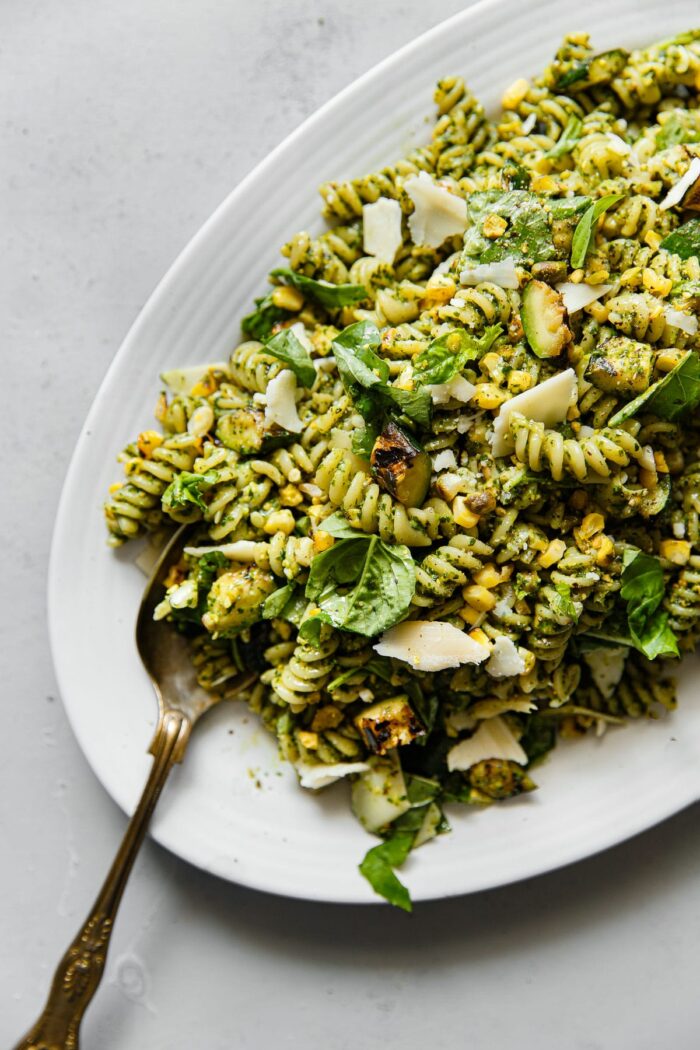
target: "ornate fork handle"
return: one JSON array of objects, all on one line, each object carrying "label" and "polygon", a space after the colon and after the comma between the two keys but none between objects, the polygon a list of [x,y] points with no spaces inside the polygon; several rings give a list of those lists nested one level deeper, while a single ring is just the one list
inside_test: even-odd
[{"label": "ornate fork handle", "polygon": [[139,803],[129,823],[119,850],[87,919],[58,965],[44,1010],[29,1032],[16,1046],[16,1050],[78,1050],[80,1022],[102,978],[111,934],[118,907],[131,869],[146,832],[150,818],[172,766],[182,760],[191,729],[191,720],[183,712],[168,710],[160,719],[150,750],[154,757],[153,765]]}]

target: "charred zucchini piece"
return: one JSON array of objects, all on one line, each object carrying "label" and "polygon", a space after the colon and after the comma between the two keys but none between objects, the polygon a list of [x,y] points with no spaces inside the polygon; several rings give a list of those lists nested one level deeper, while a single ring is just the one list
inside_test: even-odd
[{"label": "charred zucchini piece", "polygon": [[414,444],[406,434],[393,423],[389,423],[375,441],[370,460],[373,474],[381,486],[388,492],[406,506],[415,507],[422,505],[428,492],[432,468],[430,456]]},{"label": "charred zucchini piece", "polygon": [[471,786],[476,794],[483,797],[484,801],[506,799],[535,789],[536,785],[521,766],[514,762],[501,759],[488,759],[477,763],[471,767],[467,775]]},{"label": "charred zucchini piece", "polygon": [[558,356],[573,336],[565,323],[565,310],[561,295],[541,280],[531,280],[523,290],[521,309],[521,319],[526,338],[533,352],[540,358],[548,358]]},{"label": "charred zucchini piece", "polygon": [[266,429],[264,413],[259,410],[251,408],[232,409],[220,417],[216,429],[216,436],[225,447],[244,455],[252,455],[262,452],[268,452],[294,441],[294,435],[274,426],[270,430]]},{"label": "charred zucchini piece", "polygon": [[652,347],[648,344],[639,342],[625,336],[614,336],[600,344],[591,356],[585,372],[586,378],[601,391],[627,395],[639,395],[649,387],[652,378],[654,355]]},{"label": "charred zucchini piece", "polygon": [[425,733],[425,729],[413,710],[406,695],[401,695],[396,697],[378,702],[367,708],[355,717],[355,725],[360,731],[368,747],[377,754],[382,755],[396,747],[408,744]]},{"label": "charred zucchini piece", "polygon": [[216,579],[212,585],[207,598],[207,610],[202,618],[202,624],[215,637],[231,635],[251,626],[261,618],[263,601],[278,587],[272,575],[255,566],[248,566],[238,570],[224,573]]},{"label": "charred zucchini piece", "polygon": [[567,278],[568,269],[567,262],[563,260],[552,260],[535,263],[532,268],[532,274],[534,278],[549,285],[565,282]]},{"label": "charred zucchini piece", "polygon": [[574,91],[583,90],[590,87],[609,83],[625,68],[630,54],[625,49],[611,49],[576,64],[561,75],[554,86],[558,90],[569,89]]}]

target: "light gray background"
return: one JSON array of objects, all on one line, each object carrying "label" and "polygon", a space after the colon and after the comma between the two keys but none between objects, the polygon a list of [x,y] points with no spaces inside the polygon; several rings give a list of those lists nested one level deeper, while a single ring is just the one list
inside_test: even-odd
[{"label": "light gray background", "polygon": [[[42,1002],[53,966],[82,918],[124,829],[124,818],[94,779],[73,739],[56,692],[45,627],[45,579],[54,512],[73,443],[99,382],[134,317],[176,254],[238,180],[305,116],[373,63],[464,4],[358,0],[345,4],[304,0],[4,0],[0,6],[0,205],[3,396],[1,493],[4,560],[0,631],[4,720],[0,741],[0,1044],[9,1046],[34,1017]],[[514,1045],[541,1050],[683,1050],[697,1047],[700,1018],[700,845],[697,806],[649,833],[596,858],[524,884],[463,899],[419,906],[412,918],[387,909],[312,905],[270,897],[216,881],[147,842],[133,875],[114,936],[106,980],[85,1021],[83,1045],[89,1050],[277,1048],[506,1048]]]}]

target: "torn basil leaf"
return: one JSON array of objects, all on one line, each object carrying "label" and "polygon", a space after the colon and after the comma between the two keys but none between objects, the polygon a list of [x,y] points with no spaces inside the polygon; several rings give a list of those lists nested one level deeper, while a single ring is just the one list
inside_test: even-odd
[{"label": "torn basil leaf", "polygon": [[254,300],[256,309],[244,317],[241,322],[242,331],[253,339],[264,342],[269,338],[275,325],[289,318],[291,313],[275,305],[271,292],[264,296]]},{"label": "torn basil leaf", "polygon": [[311,356],[295,334],[288,328],[284,328],[265,343],[265,351],[284,363],[293,371],[300,384],[307,388],[313,387],[316,377],[316,372]]},{"label": "torn basil leaf", "polygon": [[595,224],[602,214],[625,197],[621,194],[609,194],[592,203],[585,211],[577,224],[572,240],[571,265],[575,270],[583,266],[593,236]]},{"label": "torn basil leaf", "polygon": [[363,285],[347,284],[341,284],[337,285],[323,280],[315,280],[288,268],[278,268],[270,272],[270,276],[277,278],[283,283],[295,287],[307,297],[325,307],[333,309],[351,305],[367,298],[367,290]]},{"label": "torn basil leaf", "polygon": [[[525,190],[512,190],[505,192],[491,190],[472,193],[468,199],[468,213],[469,225],[464,237],[465,258],[480,265],[507,259],[526,265],[563,257],[554,242],[551,224],[556,220],[569,218],[583,209],[589,201],[588,197],[576,197],[560,199],[548,199]],[[486,237],[483,231],[484,222],[489,215],[496,215],[506,220],[507,228],[501,236],[493,239]]]},{"label": "torn basil leaf", "polygon": [[673,421],[696,408],[700,402],[700,358],[696,352],[688,350],[673,369],[665,376],[653,384],[643,393],[620,409],[609,421],[609,426],[616,426],[635,415],[641,410],[667,420]]},{"label": "torn basil leaf", "polygon": [[659,608],[666,592],[663,573],[659,559],[636,549],[626,549],[623,558],[623,569],[620,596],[626,603],[627,624],[634,644],[648,658],[653,660],[658,656],[679,656],[676,637],[668,625],[668,615]]},{"label": "torn basil leaf", "polygon": [[554,146],[543,154],[545,158],[552,159],[557,159],[566,154],[572,151],[581,136],[583,125],[581,119],[575,116],[571,116]]},{"label": "torn basil leaf", "polygon": [[449,330],[430,343],[414,360],[414,377],[417,384],[423,385],[444,384],[463,371],[469,361],[477,360],[486,353],[503,330],[501,324],[488,327],[482,335],[478,338],[463,328]]},{"label": "torn basil leaf", "polygon": [[677,255],[683,260],[700,255],[700,218],[692,218],[661,240],[660,248]]},{"label": "torn basil leaf", "polygon": [[369,883],[376,893],[393,905],[407,912],[412,912],[412,904],[409,891],[394,872],[394,868],[401,867],[411,850],[418,829],[414,831],[398,831],[383,842],[369,850],[359,866],[359,871]]},{"label": "torn basil leaf", "polygon": [[201,494],[212,487],[218,480],[218,472],[213,469],[203,474],[197,474],[186,471],[180,472],[162,494],[162,505],[165,510],[174,511],[185,511],[188,504],[193,504],[202,510],[206,510],[206,506]]}]

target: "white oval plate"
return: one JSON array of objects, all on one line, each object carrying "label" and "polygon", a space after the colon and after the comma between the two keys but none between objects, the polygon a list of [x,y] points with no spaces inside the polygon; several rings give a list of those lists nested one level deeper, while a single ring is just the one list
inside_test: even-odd
[{"label": "white oval plate", "polygon": [[[101,505],[109,484],[118,477],[114,454],[151,421],[162,369],[223,358],[236,342],[239,318],[266,286],[266,273],[277,260],[277,247],[298,229],[320,229],[318,181],[361,174],[402,155],[424,134],[435,81],[448,73],[462,73],[480,98],[492,109],[511,81],[542,69],[567,30],[589,30],[597,47],[642,44],[694,25],[697,5],[687,0],[664,6],[653,0],[591,0],[582,10],[556,0],[483,2],[434,29],[375,68],[321,109],[281,145],[230,195],[181,255],[141,313],[110,368],[80,436],[64,488],[54,535],[49,582],[49,619],[54,660],[68,717],[94,772],[123,810],[133,810],[152,760],[145,753],[155,722],[155,701],[133,644],[133,625],[144,581],[128,549],[115,554],[106,547]],[[480,812],[457,807],[450,815],[454,831],[409,858],[404,875],[415,900],[477,891],[540,873],[596,852],[653,825],[700,797],[700,706],[692,700],[693,667],[683,664],[680,712],[670,717],[559,748],[537,775],[541,790],[529,797]],[[376,900],[356,868],[371,841],[350,815],[345,784],[315,796],[297,787],[295,775],[277,759],[275,744],[243,708],[219,706],[197,730],[184,766],[176,771],[157,812],[151,831],[160,843],[198,866],[239,883],[295,897],[344,902]]]}]

